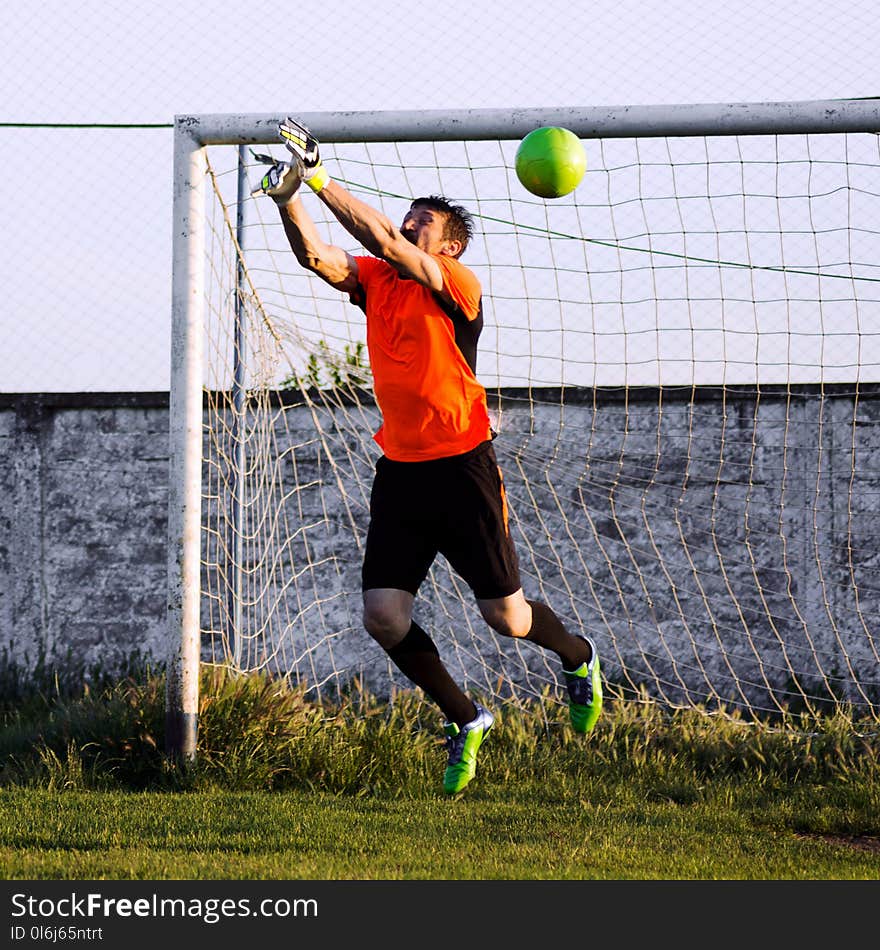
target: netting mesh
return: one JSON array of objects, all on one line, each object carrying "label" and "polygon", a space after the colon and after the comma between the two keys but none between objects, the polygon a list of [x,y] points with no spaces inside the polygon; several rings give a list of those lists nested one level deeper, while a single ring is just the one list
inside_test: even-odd
[{"label": "netting mesh", "polygon": [[[587,177],[572,195],[546,203],[525,193],[512,172],[516,141],[321,145],[325,163],[334,177],[399,223],[414,196],[441,193],[472,210],[479,232],[463,258],[481,280],[485,321],[476,371],[489,392],[526,595],[546,600],[572,630],[589,632],[599,647],[609,688],[624,697],[758,714],[850,706],[869,716],[880,709],[876,532],[878,499],[880,329],[877,316],[880,159],[876,134],[589,140]],[[287,676],[321,693],[343,689],[356,677],[381,694],[402,680],[361,627],[360,566],[380,416],[372,398],[362,311],[296,264],[270,199],[246,199],[238,222],[236,148],[209,148],[203,533],[203,660]],[[561,701],[558,661],[529,644],[497,637],[482,621],[462,581],[438,558],[416,602],[416,615],[463,686],[490,699]],[[305,200],[326,240],[364,254],[309,193]],[[237,363],[245,385],[237,394],[233,382]]]}]

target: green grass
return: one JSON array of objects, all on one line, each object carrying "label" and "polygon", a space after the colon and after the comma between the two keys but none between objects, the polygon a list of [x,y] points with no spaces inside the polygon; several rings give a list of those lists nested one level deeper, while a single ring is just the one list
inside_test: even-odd
[{"label": "green grass", "polygon": [[173,764],[162,753],[163,678],[146,673],[86,690],[57,682],[41,690],[8,687],[0,714],[0,857],[5,879],[442,880],[877,880],[880,869],[880,727],[838,714],[819,720],[795,719],[772,726],[691,711],[667,712],[652,704],[611,699],[593,735],[578,737],[567,728],[565,707],[549,702],[531,709],[496,705],[496,726],[481,752],[478,775],[463,795],[450,799],[439,792],[445,757],[434,709],[414,693],[399,693],[389,705],[357,690],[337,704],[309,702],[301,692],[259,676],[234,678],[206,672],[203,683],[198,762],[189,768]]}]

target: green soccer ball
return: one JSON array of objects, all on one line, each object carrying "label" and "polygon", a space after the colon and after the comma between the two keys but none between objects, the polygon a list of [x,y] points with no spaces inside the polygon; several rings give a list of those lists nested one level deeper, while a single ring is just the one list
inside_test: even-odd
[{"label": "green soccer ball", "polygon": [[586,153],[580,139],[568,129],[552,126],[535,129],[522,139],[515,156],[515,171],[520,182],[530,193],[543,198],[557,198],[569,194],[579,185],[586,171]]}]

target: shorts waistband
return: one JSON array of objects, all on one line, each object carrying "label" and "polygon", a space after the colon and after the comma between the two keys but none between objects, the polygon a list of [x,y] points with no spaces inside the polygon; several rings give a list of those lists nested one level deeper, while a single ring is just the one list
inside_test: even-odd
[{"label": "shorts waistband", "polygon": [[400,461],[392,460],[383,455],[379,460],[383,465],[395,467],[418,468],[422,470],[427,470],[431,468],[441,468],[459,463],[492,451],[493,443],[490,439],[479,444],[466,452],[455,455],[420,461]]}]

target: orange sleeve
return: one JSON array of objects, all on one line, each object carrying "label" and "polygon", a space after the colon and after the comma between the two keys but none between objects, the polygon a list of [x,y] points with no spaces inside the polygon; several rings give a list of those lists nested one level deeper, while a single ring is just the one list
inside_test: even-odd
[{"label": "orange sleeve", "polygon": [[369,256],[356,256],[355,259],[358,269],[358,281],[366,288],[372,278],[375,274],[378,267],[385,263],[377,258]]},{"label": "orange sleeve", "polygon": [[367,256],[356,256],[355,259],[358,269],[358,287],[348,295],[351,303],[363,309],[365,305],[365,299],[364,294],[372,277],[376,272],[376,265],[381,262],[376,258]]},{"label": "orange sleeve", "polygon": [[440,267],[443,274],[444,287],[457,305],[469,320],[475,319],[479,313],[481,293],[481,286],[475,274],[467,267],[454,258],[444,255],[432,255]]},{"label": "orange sleeve", "polygon": [[358,266],[358,275],[359,281],[362,277],[366,283],[373,274],[375,265],[380,263],[379,259],[369,256],[354,256]]}]

